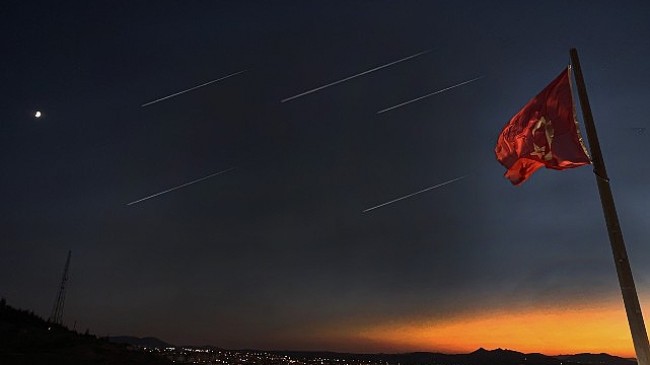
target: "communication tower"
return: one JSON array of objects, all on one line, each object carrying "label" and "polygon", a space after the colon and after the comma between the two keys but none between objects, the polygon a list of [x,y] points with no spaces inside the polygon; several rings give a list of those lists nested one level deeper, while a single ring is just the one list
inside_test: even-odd
[{"label": "communication tower", "polygon": [[71,256],[71,251],[69,250],[62,277],[60,285],[54,305],[50,316],[48,321],[52,323],[61,325],[62,323],[63,309],[64,311],[65,295],[66,283],[68,279],[68,274]]}]

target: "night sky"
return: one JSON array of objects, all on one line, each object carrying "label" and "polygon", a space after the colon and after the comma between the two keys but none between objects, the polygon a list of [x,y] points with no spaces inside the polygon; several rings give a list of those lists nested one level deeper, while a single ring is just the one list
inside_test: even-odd
[{"label": "night sky", "polygon": [[[483,346],[552,354],[587,351],[634,355],[591,166],[560,172],[542,169],[520,187],[512,187],[494,156],[494,143],[504,123],[569,64],[569,48],[577,47],[645,317],[650,319],[650,164],[646,153],[650,135],[650,3],[643,1],[138,1],[47,2],[5,1],[0,7],[0,32],[2,39],[0,121],[0,294],[12,305],[49,317],[68,250],[72,251],[64,324],[101,335],[155,336],[176,344],[209,344],[227,348],[298,349],[367,352],[433,351],[464,352]],[[283,103],[283,99],[424,51],[423,55]],[[366,213],[364,209],[466,174],[465,179]],[[376,114],[383,109],[482,75],[478,80],[388,112]],[[232,167],[228,172],[133,205],[127,203]],[[145,107],[145,103],[245,69],[243,73]]]}]

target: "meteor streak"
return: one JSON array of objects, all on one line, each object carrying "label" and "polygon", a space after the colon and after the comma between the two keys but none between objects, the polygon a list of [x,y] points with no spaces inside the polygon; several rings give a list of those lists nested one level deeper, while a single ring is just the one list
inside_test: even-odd
[{"label": "meteor streak", "polygon": [[141,105],[141,107],[145,107],[176,96],[186,93],[205,86],[231,77],[242,73],[248,70],[243,70],[211,81],[210,81],[179,92],[151,101]]},{"label": "meteor streak", "polygon": [[355,78],[390,66],[425,54],[430,52],[432,50],[426,50],[415,54],[389,63],[348,77],[316,88],[281,100],[282,103],[304,96],[318,91],[326,88],[332,86],[345,82]]},{"label": "meteor streak", "polygon": [[404,106],[423,99],[452,89],[472,82],[480,79],[486,76],[479,76],[479,77],[469,80],[460,83],[440,90],[436,91],[414,99],[395,105],[385,109],[383,109],[377,112],[379,114]]},{"label": "meteor streak", "polygon": [[398,201],[406,199],[425,192],[434,189],[444,186],[465,178],[470,175],[463,175],[465,176],[458,177],[438,184],[421,190],[401,197],[392,200],[370,208],[363,210],[362,213],[365,213],[378,208],[394,203]]},{"label": "meteor streak", "polygon": [[217,172],[189,182],[177,186],[140,199],[126,204],[128,206],[136,204],[144,201],[164,194],[175,190],[180,189],[193,184],[230,171],[234,169],[234,167],[221,171]]}]

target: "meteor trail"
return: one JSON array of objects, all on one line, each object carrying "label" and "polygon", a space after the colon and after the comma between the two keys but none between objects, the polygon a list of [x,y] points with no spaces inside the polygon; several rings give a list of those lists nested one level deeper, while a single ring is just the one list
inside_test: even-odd
[{"label": "meteor trail", "polygon": [[339,84],[357,77],[379,70],[401,62],[423,55],[430,52],[432,50],[426,50],[415,54],[389,63],[348,77],[316,88],[281,100],[282,103],[304,96],[318,91],[334,85]]},{"label": "meteor trail", "polygon": [[185,187],[221,174],[225,173],[234,169],[234,167],[221,171],[217,172],[189,182],[177,186],[140,199],[126,204],[128,206],[136,204],[141,202],[172,191]]},{"label": "meteor trail", "polygon": [[186,93],[205,86],[231,77],[242,73],[248,70],[243,70],[211,81],[210,81],[176,93],[151,101],[141,105],[141,107],[145,107],[170,98]]},{"label": "meteor trail", "polygon": [[463,175],[465,176],[458,177],[438,184],[424,189],[389,201],[373,207],[363,210],[362,213],[365,213],[378,208],[394,203],[401,200],[406,199],[425,192],[434,189],[444,186],[465,178],[470,175]]},{"label": "meteor trail", "polygon": [[480,79],[486,76],[479,76],[479,77],[469,80],[460,83],[440,90],[436,91],[414,99],[398,104],[382,110],[378,111],[377,114],[380,114],[406,105],[423,99],[452,89],[472,82]]}]

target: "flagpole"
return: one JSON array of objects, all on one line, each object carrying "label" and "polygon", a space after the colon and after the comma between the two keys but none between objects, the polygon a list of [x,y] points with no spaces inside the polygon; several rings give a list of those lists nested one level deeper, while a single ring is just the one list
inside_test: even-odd
[{"label": "flagpole", "polygon": [[650,365],[650,347],[641,309],[623,237],[618,218],[613,197],[599,143],[595,126],[588,99],[585,85],[579,61],[577,50],[573,47],[570,51],[571,60],[575,73],[576,84],[582,110],[586,132],[590,147],[593,166],[605,219],[617,272],[637,359],[639,365]]}]

